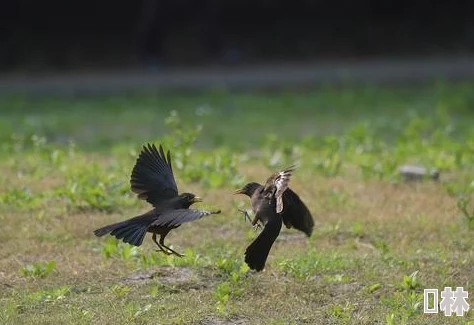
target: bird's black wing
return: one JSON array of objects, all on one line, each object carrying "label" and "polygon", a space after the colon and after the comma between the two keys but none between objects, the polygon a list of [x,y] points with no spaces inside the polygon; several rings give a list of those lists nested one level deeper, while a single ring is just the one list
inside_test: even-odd
[{"label": "bird's black wing", "polygon": [[178,195],[178,191],[172,170],[170,152],[168,151],[166,157],[161,144],[158,151],[154,144],[147,144],[147,146],[143,146],[132,172],[130,182],[132,191],[138,195],[138,198],[145,200],[156,207],[163,201],[169,199]]},{"label": "bird's black wing", "polygon": [[159,226],[173,226],[180,225],[184,223],[193,221],[201,218],[208,215],[217,214],[221,212],[220,210],[210,211],[190,209],[177,209],[175,210],[169,210],[164,212],[154,221],[152,225]]},{"label": "bird's black wing", "polygon": [[282,225],[282,220],[281,216],[275,213],[272,216],[265,225],[264,228],[257,238],[248,246],[245,252],[245,261],[249,267],[249,268],[257,271],[261,271],[265,266],[266,261],[269,253],[274,242],[279,235]]},{"label": "bird's black wing", "polygon": [[314,225],[314,221],[312,215],[307,207],[296,193],[289,188],[283,193],[282,200],[283,198],[283,211],[281,214],[284,223],[287,228],[294,228],[303,232],[309,237],[311,236],[313,229]]}]

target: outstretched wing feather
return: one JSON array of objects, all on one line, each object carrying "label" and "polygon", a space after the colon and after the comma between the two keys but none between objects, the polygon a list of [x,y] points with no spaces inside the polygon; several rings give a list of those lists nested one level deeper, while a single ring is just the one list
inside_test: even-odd
[{"label": "outstretched wing feather", "polygon": [[284,223],[287,228],[294,228],[305,233],[309,237],[311,236],[314,226],[314,221],[312,216],[308,208],[296,193],[289,187],[282,195],[282,199],[284,207],[281,214]]},{"label": "outstretched wing feather", "polygon": [[160,144],[159,151],[154,144],[149,144],[143,146],[132,172],[130,182],[132,191],[137,194],[139,198],[145,200],[154,206],[158,206],[160,202],[178,195],[178,191],[172,170],[170,152],[165,155],[163,148]]},{"label": "outstretched wing feather", "polygon": [[175,226],[180,225],[184,223],[189,222],[200,219],[203,217],[208,216],[213,214],[217,214],[221,212],[220,210],[211,211],[191,209],[175,209],[177,210],[172,210],[164,212],[156,221],[154,221],[152,225],[159,226]]}]

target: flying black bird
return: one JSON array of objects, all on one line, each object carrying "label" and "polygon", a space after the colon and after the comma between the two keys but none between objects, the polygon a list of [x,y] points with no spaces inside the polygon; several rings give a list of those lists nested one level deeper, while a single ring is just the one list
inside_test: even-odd
[{"label": "flying black bird", "polygon": [[[103,227],[94,231],[95,236],[102,236],[109,233],[124,242],[137,246],[141,245],[147,232],[153,233],[152,238],[158,247],[160,251],[168,255],[173,254],[181,257],[184,256],[164,244],[164,240],[169,232],[184,223],[199,219],[208,215],[220,213],[220,210],[214,211],[208,211],[188,209],[193,203],[202,202],[201,198],[191,193],[185,193],[179,194],[172,170],[170,152],[168,151],[166,157],[161,144],[158,151],[154,144],[143,146],[132,172],[130,182],[132,191],[137,194],[139,199],[145,200],[153,206],[152,210],[133,218]],[[161,236],[157,242],[157,235]]]},{"label": "flying black bird", "polygon": [[307,237],[311,236],[314,225],[313,217],[306,206],[295,192],[291,190],[288,186],[294,167],[292,166],[282,171],[273,173],[267,180],[264,186],[255,182],[248,183],[241,189],[234,192],[234,194],[244,194],[250,197],[252,209],[255,214],[252,225],[258,225],[258,221],[262,223],[264,227],[262,231],[259,235],[247,248],[245,252],[245,261],[252,270],[261,271],[264,267],[270,250],[274,242],[279,235],[283,222],[287,228],[294,228],[305,233]]}]

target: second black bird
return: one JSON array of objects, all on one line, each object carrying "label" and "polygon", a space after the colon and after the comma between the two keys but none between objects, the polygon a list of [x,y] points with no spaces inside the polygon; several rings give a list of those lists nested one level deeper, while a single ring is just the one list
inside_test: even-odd
[{"label": "second black bird", "polygon": [[244,194],[250,197],[252,209],[255,214],[252,224],[256,225],[260,222],[265,226],[259,235],[247,248],[245,252],[245,261],[250,268],[259,271],[263,270],[270,250],[274,242],[279,235],[283,223],[288,228],[294,228],[305,233],[310,238],[314,225],[313,217],[306,206],[295,192],[288,187],[291,175],[295,167],[290,167],[282,171],[274,173],[269,177],[264,185],[254,182],[248,183],[241,189],[234,192],[234,194]]}]

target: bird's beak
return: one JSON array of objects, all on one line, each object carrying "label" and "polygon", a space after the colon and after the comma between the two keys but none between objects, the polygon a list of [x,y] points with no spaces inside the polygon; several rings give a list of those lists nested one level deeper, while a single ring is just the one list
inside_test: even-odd
[{"label": "bird's beak", "polygon": [[245,193],[243,189],[239,189],[233,192],[234,195],[239,194],[244,194]]},{"label": "bird's beak", "polygon": [[201,202],[204,200],[200,197],[196,196],[192,199],[192,203]]}]

